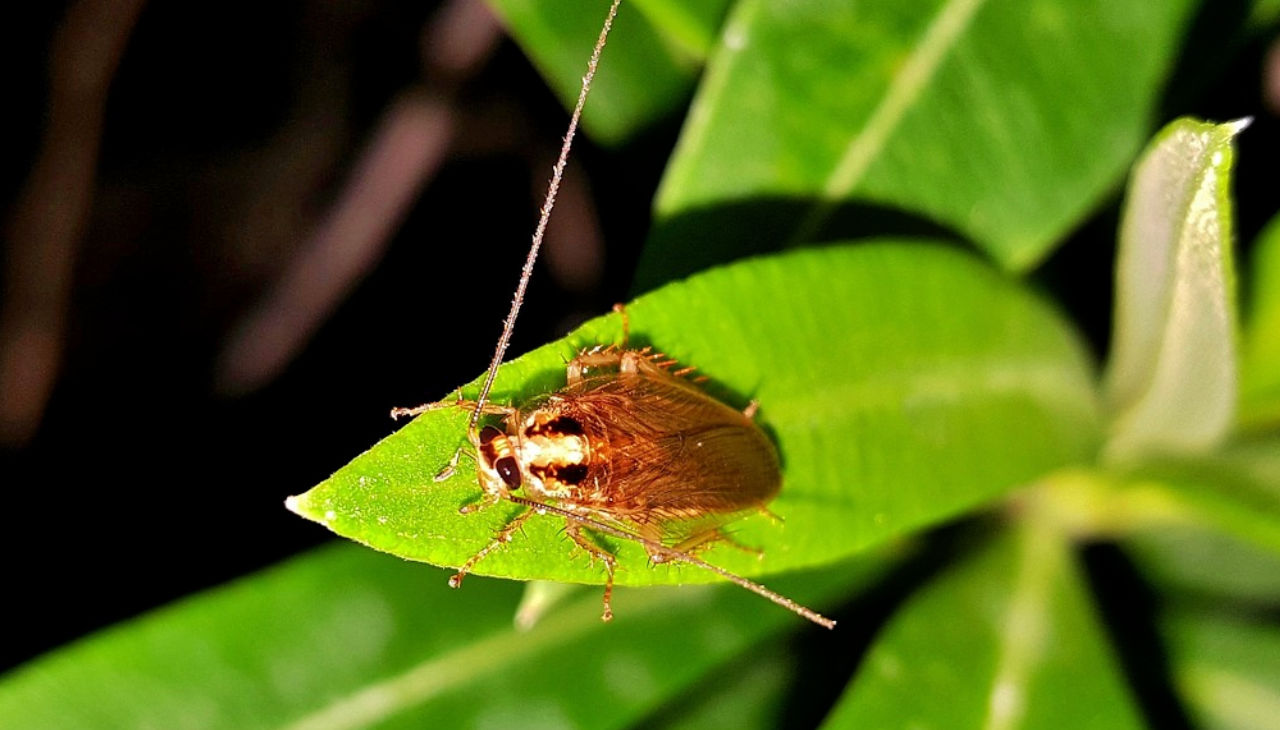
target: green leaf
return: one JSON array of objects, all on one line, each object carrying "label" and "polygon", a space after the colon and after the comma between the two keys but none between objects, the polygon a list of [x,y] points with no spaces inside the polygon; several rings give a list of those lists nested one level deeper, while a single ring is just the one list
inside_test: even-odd
[{"label": "green leaf", "polygon": [[1167,593],[1216,602],[1229,601],[1280,606],[1280,553],[1267,551],[1227,533],[1193,524],[1168,524],[1148,527],[1137,531],[1124,540],[1123,547],[1140,568],[1145,579],[1155,584]]},{"label": "green leaf", "polygon": [[1171,613],[1163,622],[1174,678],[1195,717],[1204,728],[1243,730],[1267,730],[1274,727],[1280,714],[1280,631],[1274,623],[1261,623],[1218,613]]},{"label": "green leaf", "polygon": [[796,724],[787,714],[788,700],[800,681],[800,658],[776,642],[762,648],[757,646],[710,672],[707,679],[678,701],[670,703],[639,726],[651,730],[698,730],[717,727],[738,730],[766,730]]},{"label": "green leaf", "polygon": [[1249,272],[1252,280],[1243,337],[1241,399],[1241,421],[1254,428],[1280,425],[1280,216],[1276,216],[1260,236],[1255,247]]},{"label": "green leaf", "polygon": [[[780,495],[768,506],[782,521],[753,514],[730,524],[736,540],[764,551],[763,559],[723,544],[707,552],[707,559],[739,574],[754,575],[824,564],[975,508],[1058,466],[1092,458],[1100,434],[1089,363],[1075,335],[1059,316],[1018,285],[959,251],[920,243],[886,243],[795,252],[716,269],[655,291],[627,306],[636,341],[652,345],[713,377],[713,392],[739,408],[755,398],[761,405],[758,421],[779,447],[785,477]],[[522,508],[508,503],[462,516],[457,508],[480,497],[476,475],[467,467],[437,485],[431,479],[464,441],[467,413],[446,409],[424,414],[291,503],[293,509],[346,537],[409,559],[456,567],[475,553]],[[601,583],[604,569],[572,553],[558,517],[540,516],[525,523],[523,534],[479,563],[475,572],[506,577]],[[565,363],[582,347],[619,341],[620,329],[616,314],[591,321],[572,334],[503,366],[494,387],[498,402],[516,402],[563,387]],[[620,584],[686,583],[716,580],[701,570],[679,565],[651,566],[639,545],[614,539]]]},{"label": "green leaf", "polygon": [[1215,530],[1280,557],[1280,438],[1262,438],[1231,443],[1212,454],[1151,459],[1141,463],[1099,470],[1065,470],[1045,480],[1050,488],[1039,494],[1044,497],[1044,509],[1066,530],[1089,537],[1125,537],[1151,530],[1186,527]]},{"label": "green leaf", "polygon": [[761,252],[800,242],[851,236],[904,211],[965,235],[1006,268],[1028,269],[1116,185],[1149,134],[1162,80],[1177,56],[1179,35],[1193,5],[1190,0],[870,0],[863,2],[742,0],[735,5],[701,85],[658,196],[654,229],[642,258],[638,280],[642,289],[749,251]]},{"label": "green leaf", "polygon": [[[0,679],[0,728],[275,728],[436,727],[625,726],[642,718],[733,657],[779,633],[807,624],[729,585],[618,590],[616,619],[609,625],[598,621],[599,595],[584,591],[525,633],[513,629],[511,615],[521,587],[511,582],[478,580],[455,592],[446,587],[444,573],[353,547],[335,546],[183,602],[62,649]],[[852,592],[893,563],[891,555],[881,554],[814,574],[787,576],[778,587],[818,606]]]},{"label": "green leaf", "polygon": [[1193,459],[1166,460],[1148,463],[1129,473],[1129,478],[1141,487],[1161,489],[1186,517],[1195,524],[1210,526],[1280,556],[1280,439],[1272,438],[1231,444],[1217,453]]},{"label": "green leaf", "polygon": [[[730,0],[630,0],[623,2],[605,50],[583,116],[584,127],[595,139],[606,144],[617,144],[683,104],[692,89]],[[576,103],[589,58],[609,6],[608,0],[488,0],[518,42],[569,109]]]},{"label": "green leaf", "polygon": [[1216,125],[1185,119],[1172,122],[1154,140],[1137,165],[1130,184],[1121,226],[1112,353],[1106,376],[1106,394],[1113,419],[1107,455],[1121,462],[1154,452],[1207,451],[1222,442],[1232,424],[1237,397],[1236,329],[1230,188],[1233,154],[1232,139],[1245,127],[1245,122]]},{"label": "green leaf", "polygon": [[1025,525],[999,539],[923,589],[900,610],[874,644],[849,688],[823,726],[829,728],[927,727],[966,728],[1020,728],[1143,727],[1087,597],[1086,586],[1063,538],[1052,532]]}]

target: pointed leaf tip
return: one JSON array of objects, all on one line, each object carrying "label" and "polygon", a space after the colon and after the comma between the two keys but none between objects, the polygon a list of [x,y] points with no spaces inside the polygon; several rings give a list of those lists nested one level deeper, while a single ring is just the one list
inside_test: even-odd
[{"label": "pointed leaf tip", "polygon": [[1186,118],[1174,121],[1158,134],[1134,169],[1123,214],[1116,272],[1116,303],[1112,352],[1106,379],[1106,395],[1113,419],[1107,457],[1121,462],[1158,452],[1205,451],[1221,443],[1233,421],[1237,398],[1236,309],[1232,246],[1233,230],[1230,188],[1234,157],[1233,138],[1250,123],[1247,118],[1224,124],[1213,124]]}]

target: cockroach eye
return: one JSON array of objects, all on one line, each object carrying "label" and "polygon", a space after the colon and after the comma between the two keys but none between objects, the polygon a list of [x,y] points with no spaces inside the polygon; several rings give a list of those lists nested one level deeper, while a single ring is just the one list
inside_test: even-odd
[{"label": "cockroach eye", "polygon": [[495,426],[490,425],[485,427],[481,430],[479,439],[482,445],[487,445],[496,438],[504,434],[503,432]]},{"label": "cockroach eye", "polygon": [[507,456],[498,459],[494,464],[495,469],[509,489],[516,489],[521,485],[522,477],[517,463],[515,457]]}]

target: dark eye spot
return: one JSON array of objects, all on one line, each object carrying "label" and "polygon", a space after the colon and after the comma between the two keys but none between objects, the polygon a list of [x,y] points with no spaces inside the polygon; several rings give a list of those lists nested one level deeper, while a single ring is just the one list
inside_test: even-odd
[{"label": "dark eye spot", "polygon": [[570,464],[559,467],[555,472],[555,476],[564,483],[576,485],[582,482],[586,477],[588,470],[587,465],[577,464]]},{"label": "dark eye spot", "polygon": [[515,457],[507,456],[499,459],[494,463],[494,467],[497,472],[509,489],[516,489],[521,485],[522,477],[517,463]]},{"label": "dark eye spot", "polygon": [[481,444],[488,444],[496,438],[503,435],[503,432],[495,426],[488,425],[481,430],[479,438]]}]

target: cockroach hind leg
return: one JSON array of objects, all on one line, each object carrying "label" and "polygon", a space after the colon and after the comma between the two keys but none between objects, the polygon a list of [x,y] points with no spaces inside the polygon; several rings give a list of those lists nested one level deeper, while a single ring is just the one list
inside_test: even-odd
[{"label": "cockroach hind leg", "polygon": [[736,549],[754,556],[758,559],[763,559],[764,553],[763,549],[756,548],[740,543],[721,527],[714,527],[695,534],[678,543],[671,548],[675,551],[690,555],[696,555],[718,543],[723,543]]},{"label": "cockroach hind leg", "polygon": [[615,303],[612,310],[620,316],[622,328],[622,340],[618,347],[625,349],[629,340],[629,334],[630,330],[629,323],[629,316],[623,303]]},{"label": "cockroach hind leg", "polygon": [[753,399],[748,404],[742,411],[743,415],[749,420],[754,420],[759,410],[759,402]]},{"label": "cockroach hind leg", "polygon": [[781,516],[768,509],[769,508],[763,503],[756,506],[758,512],[766,517],[773,523],[777,525],[781,525],[785,524],[785,519]]},{"label": "cockroach hind leg", "polygon": [[606,582],[602,601],[603,605],[601,619],[606,622],[611,621],[613,617],[611,603],[613,588],[616,557],[610,552],[592,542],[586,535],[582,534],[581,525],[566,518],[564,532],[573,540],[575,544],[590,556],[592,560],[599,559],[605,567],[606,573]]},{"label": "cockroach hind leg", "polygon": [[471,569],[492,551],[510,542],[514,534],[534,512],[527,510],[514,517],[511,521],[495,534],[494,538],[484,547],[468,559],[448,581],[450,588],[458,588]]}]

